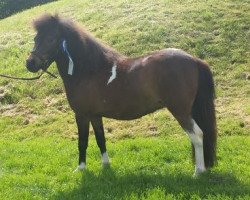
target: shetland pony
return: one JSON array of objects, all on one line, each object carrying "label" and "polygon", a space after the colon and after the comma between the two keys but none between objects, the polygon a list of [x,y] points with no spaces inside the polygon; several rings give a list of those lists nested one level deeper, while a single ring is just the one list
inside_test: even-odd
[{"label": "shetland pony", "polygon": [[195,163],[195,175],[203,172],[207,169],[213,167],[216,161],[216,123],[214,101],[214,84],[211,72],[208,65],[201,60],[190,55],[182,50],[171,48],[165,49],[135,58],[130,58],[120,54],[116,51],[100,42],[75,23],[69,20],[58,17],[60,16],[47,14],[40,17],[33,22],[34,27],[37,33],[34,39],[35,43],[34,47],[29,57],[26,62],[27,69],[31,72],[36,72],[40,70],[46,71],[52,62],[56,62],[59,73],[63,81],[68,101],[75,114],[78,131],[79,165],[77,169],[85,169],[86,165],[86,150],[88,145],[89,129],[90,122],[92,124],[95,134],[96,140],[101,152],[103,164],[108,164],[109,160],[106,148],[103,124],[102,118],[104,117],[122,120],[130,120],[138,118],[162,108],[166,107],[172,114],[184,130],[188,135],[192,143]]}]

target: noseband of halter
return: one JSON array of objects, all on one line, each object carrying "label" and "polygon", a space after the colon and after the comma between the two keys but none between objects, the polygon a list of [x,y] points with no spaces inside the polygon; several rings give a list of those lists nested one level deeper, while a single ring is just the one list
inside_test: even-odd
[{"label": "noseband of halter", "polygon": [[74,74],[73,73],[74,64],[71,56],[68,50],[67,45],[67,44],[66,40],[63,40],[62,45],[64,54],[65,52],[69,60],[68,69],[68,74],[70,75]]}]

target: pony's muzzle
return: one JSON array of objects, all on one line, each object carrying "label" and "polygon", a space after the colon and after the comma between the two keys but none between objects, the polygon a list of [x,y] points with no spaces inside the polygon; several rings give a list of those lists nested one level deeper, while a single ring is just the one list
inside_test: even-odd
[{"label": "pony's muzzle", "polygon": [[41,68],[40,69],[39,64],[37,60],[38,59],[35,59],[31,54],[28,59],[26,61],[26,67],[28,70],[29,71],[34,73],[40,70]]}]

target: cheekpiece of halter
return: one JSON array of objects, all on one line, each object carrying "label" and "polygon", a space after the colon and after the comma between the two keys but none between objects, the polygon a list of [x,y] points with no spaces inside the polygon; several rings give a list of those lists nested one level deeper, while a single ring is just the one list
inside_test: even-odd
[{"label": "cheekpiece of halter", "polygon": [[63,40],[62,47],[63,45],[63,50],[66,54],[69,60],[68,69],[68,74],[70,75],[74,74],[73,73],[74,64],[71,56],[67,48],[67,44],[66,40]]}]

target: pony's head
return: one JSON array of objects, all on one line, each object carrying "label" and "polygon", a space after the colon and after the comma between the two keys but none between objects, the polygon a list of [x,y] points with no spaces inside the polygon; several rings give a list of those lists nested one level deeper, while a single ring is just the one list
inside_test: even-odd
[{"label": "pony's head", "polygon": [[58,16],[57,15],[53,16],[53,15],[46,14],[33,21],[33,25],[37,33],[34,39],[34,46],[26,62],[26,66],[29,71],[32,72],[36,72],[40,70],[40,69],[45,70],[47,69],[52,62],[54,62],[57,55],[60,50],[62,44],[63,36],[62,38],[62,33],[60,29],[60,20]]},{"label": "pony's head", "polygon": [[[98,69],[104,65],[104,62],[108,63],[112,63],[122,58],[120,54],[109,47],[101,43],[76,23],[69,19],[61,18],[57,15],[46,14],[40,17],[33,21],[33,25],[37,33],[34,39],[35,44],[33,49],[30,54],[29,58],[27,59],[26,64],[27,69],[31,72],[36,72],[40,70],[46,71],[52,62],[56,61],[61,59],[63,55],[73,62],[82,63],[78,66],[78,70],[84,70],[85,74],[88,71],[92,72]],[[71,73],[68,71],[69,75]],[[70,61],[69,64],[70,67]]]}]

